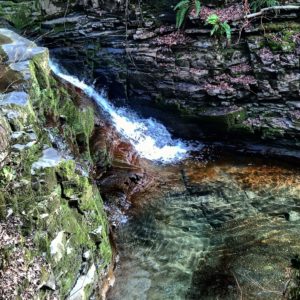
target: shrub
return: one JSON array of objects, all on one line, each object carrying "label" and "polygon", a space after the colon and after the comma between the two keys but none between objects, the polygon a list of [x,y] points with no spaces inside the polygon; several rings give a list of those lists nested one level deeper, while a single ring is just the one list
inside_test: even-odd
[{"label": "shrub", "polygon": [[224,35],[226,36],[228,42],[232,41],[231,40],[231,28],[229,24],[226,21],[224,22],[221,21],[218,15],[214,14],[212,14],[208,16],[206,20],[206,24],[212,25],[214,27],[211,29],[211,33],[212,37],[214,35],[220,37]]}]

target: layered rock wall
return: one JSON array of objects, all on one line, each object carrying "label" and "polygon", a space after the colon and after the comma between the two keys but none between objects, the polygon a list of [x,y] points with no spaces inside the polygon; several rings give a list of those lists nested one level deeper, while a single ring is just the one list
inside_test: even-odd
[{"label": "layered rock wall", "polygon": [[[203,6],[200,17],[188,20],[184,31],[178,32],[174,27],[175,15],[171,7],[177,1],[131,1],[126,13],[124,1],[104,2],[71,1],[63,4],[62,1],[49,1],[50,5],[55,6],[56,13],[39,8],[35,14],[39,16],[27,33],[36,34],[41,42],[51,48],[51,53],[73,74],[95,83],[100,88],[106,88],[109,98],[121,104],[134,105],[140,112],[162,118],[177,135],[196,138],[210,138],[219,139],[220,133],[243,140],[257,138],[267,144],[295,148],[299,147],[299,84],[300,80],[299,49],[299,4],[291,3],[295,8],[287,10],[271,11],[263,17],[251,19],[248,23],[244,23],[244,12],[240,4],[230,1],[227,7],[220,9]],[[204,25],[205,17],[214,11],[231,24],[233,37],[230,46],[223,39],[210,36],[210,27]],[[180,115],[182,122],[175,121]]]},{"label": "layered rock wall", "polygon": [[300,51],[299,30],[299,9],[285,10],[269,13],[266,17],[252,20],[245,28],[241,22],[242,8],[237,5],[226,8],[232,17],[229,21],[232,27],[233,36],[231,45],[227,45],[223,38],[219,39],[210,36],[210,28],[204,25],[203,16],[187,22],[185,31],[178,33],[174,27],[174,14],[171,10],[159,15],[158,4],[144,2],[142,8],[133,3],[127,15],[115,7],[112,11],[102,6],[97,9],[87,9],[85,14],[74,12],[63,17],[42,22],[41,26],[44,37],[43,41],[70,72],[93,82],[100,88],[105,88],[110,98],[122,104],[126,102],[149,114],[150,111],[163,119],[176,129],[178,122],[172,121],[172,115],[183,116],[182,121],[193,125],[182,131],[182,135],[193,137],[217,137],[220,131],[238,136],[240,140],[255,136],[267,143],[297,148],[299,144],[299,88],[300,76],[299,55]]}]

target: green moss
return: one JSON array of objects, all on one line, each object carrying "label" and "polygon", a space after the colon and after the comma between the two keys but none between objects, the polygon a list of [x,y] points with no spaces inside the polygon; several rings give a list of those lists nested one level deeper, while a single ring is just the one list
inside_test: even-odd
[{"label": "green moss", "polygon": [[45,50],[39,54],[35,55],[32,59],[30,63],[32,74],[33,72],[38,83],[39,88],[42,89],[49,89],[50,87],[50,68],[48,64],[49,53],[47,49],[45,47]]},{"label": "green moss", "polygon": [[66,32],[64,31],[66,31],[75,29],[76,25],[76,23],[68,22],[65,23],[56,25],[55,25],[53,29],[54,33]]},{"label": "green moss", "polygon": [[292,31],[286,30],[284,31],[283,31],[279,34],[266,34],[265,36],[267,43],[267,44],[273,52],[293,52],[296,48],[296,42],[292,39],[296,32]]},{"label": "green moss", "polygon": [[32,23],[32,13],[36,10],[35,1],[25,1],[17,3],[16,3],[12,1],[1,1],[0,6],[0,16],[11,22],[17,29],[22,29]]},{"label": "green moss", "polygon": [[241,124],[236,124],[232,126],[231,130],[240,134],[245,135],[250,135],[254,134],[254,129],[253,127],[249,125],[244,123],[239,123]]},{"label": "green moss", "polygon": [[75,161],[71,160],[66,160],[62,162],[57,169],[58,174],[64,179],[67,180],[69,180],[74,176],[76,164],[75,165]]},{"label": "green moss", "polygon": [[[42,151],[46,145],[50,146],[48,131],[59,134],[74,147],[75,152],[79,157],[80,161],[89,156],[89,141],[94,129],[94,111],[92,107],[81,107],[75,102],[76,98],[61,84],[56,81],[50,74],[47,51],[35,57],[30,63],[31,80],[24,86],[29,89],[30,102],[28,107],[11,107],[20,113],[16,128],[27,130],[28,124],[37,136],[37,143],[28,148],[15,153],[13,157],[14,164],[2,174],[0,188],[6,187],[10,179],[14,183],[9,189],[0,191],[0,218],[6,216],[6,207],[12,207],[15,213],[21,216],[23,224],[22,233],[25,237],[34,232],[34,241],[36,249],[25,254],[29,263],[33,256],[45,254],[55,276],[61,299],[66,298],[76,281],[82,267],[82,253],[88,249],[91,253],[91,259],[101,270],[111,262],[112,254],[109,238],[109,230],[108,223],[102,200],[98,190],[90,178],[83,176],[76,169],[76,160],[64,160],[57,166],[49,167],[32,172],[32,166],[42,155]],[[61,230],[65,233],[65,252],[61,261],[56,261],[51,257],[50,248],[51,242]],[[49,291],[39,291],[41,297],[47,297]],[[52,121],[50,125],[56,127],[46,129],[50,116]],[[46,281],[47,275],[44,269],[42,281]],[[94,232],[101,228],[96,241]],[[86,291],[88,296],[93,290],[88,287]],[[83,146],[85,151],[75,151]],[[74,199],[69,201],[74,195]]]},{"label": "green moss", "polygon": [[238,109],[240,110],[231,111],[227,113],[223,113],[205,112],[203,114],[199,116],[199,121],[202,122],[211,124],[213,126],[220,128],[220,130],[225,130],[230,131],[234,129],[237,125],[242,123],[246,118],[246,111],[243,109]]},{"label": "green moss", "polygon": [[53,77],[49,75],[49,67],[41,62],[45,60],[43,55],[40,57],[35,59],[30,66],[32,74],[32,81],[31,94],[35,107],[40,111],[40,115],[44,116],[45,120],[50,115],[56,123],[59,117],[64,116],[66,120],[63,132],[65,139],[78,148],[80,153],[85,153],[85,158],[90,159],[89,140],[94,129],[94,111],[92,107],[81,108],[76,105],[67,90],[63,86],[59,85]]},{"label": "green moss", "polygon": [[261,128],[261,135],[263,139],[275,139],[279,137],[283,137],[284,135],[284,130],[280,128],[273,128],[268,126],[268,127]]},{"label": "green moss", "polygon": [[273,52],[293,52],[296,47],[296,42],[292,37],[299,33],[300,29],[300,24],[296,22],[290,21],[288,22],[282,22],[276,23],[270,22],[262,25],[260,28],[265,34],[264,36],[265,38],[264,42],[262,42],[262,47],[268,45]]},{"label": "green moss", "polygon": [[3,191],[2,192],[0,188],[0,220],[4,219],[6,215],[6,203]]},{"label": "green moss", "polygon": [[279,23],[274,22],[270,22],[262,24],[259,28],[259,29],[264,31],[267,32],[279,32],[285,30],[300,31],[300,24],[297,22],[292,21],[289,21],[285,22],[277,22]]}]

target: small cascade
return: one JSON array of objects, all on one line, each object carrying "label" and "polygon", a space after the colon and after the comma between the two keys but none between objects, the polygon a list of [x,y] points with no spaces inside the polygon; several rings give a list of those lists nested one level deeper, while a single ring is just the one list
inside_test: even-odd
[{"label": "small cascade", "polygon": [[186,142],[173,138],[164,125],[152,118],[144,119],[139,117],[137,114],[130,110],[125,108],[115,108],[104,96],[104,95],[96,91],[94,87],[89,85],[75,77],[67,74],[54,62],[50,61],[50,66],[53,72],[59,77],[79,88],[88,96],[95,100],[99,107],[109,114],[111,120],[117,131],[130,141],[140,156],[155,162],[168,163],[179,161],[187,157],[189,152],[198,148],[200,148]]}]

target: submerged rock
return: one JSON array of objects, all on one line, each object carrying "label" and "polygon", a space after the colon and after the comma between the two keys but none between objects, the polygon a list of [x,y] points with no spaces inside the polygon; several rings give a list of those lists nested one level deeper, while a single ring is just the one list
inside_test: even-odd
[{"label": "submerged rock", "polygon": [[291,263],[294,259],[294,254],[300,252],[298,208],[300,197],[300,169],[287,166],[280,166],[275,162],[234,155],[228,161],[222,154],[220,159],[205,165],[202,161],[188,160],[177,166],[157,166],[157,181],[162,177],[163,185],[152,191],[151,196],[138,207],[129,221],[118,230],[117,234],[120,252],[120,263],[116,273],[116,282],[107,298],[113,300],[137,298],[142,299],[236,299],[242,296],[246,299],[282,299],[283,295],[288,295],[296,278],[293,274]]}]

